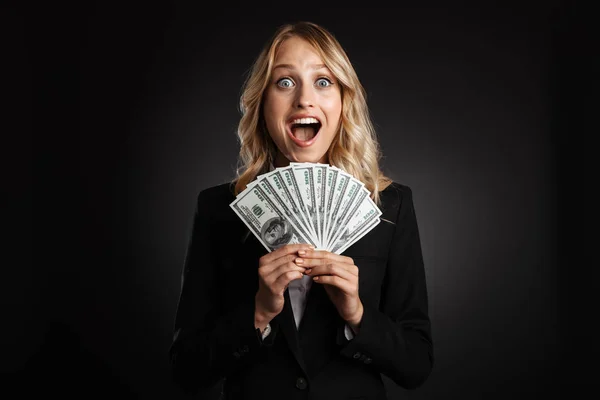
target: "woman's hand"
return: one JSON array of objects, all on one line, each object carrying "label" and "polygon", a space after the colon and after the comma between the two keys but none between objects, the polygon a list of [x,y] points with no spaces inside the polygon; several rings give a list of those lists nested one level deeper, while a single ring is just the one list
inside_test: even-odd
[{"label": "woman's hand", "polygon": [[271,320],[283,310],[284,302],[284,292],[291,281],[302,278],[306,268],[298,265],[293,261],[306,252],[312,249],[312,246],[307,244],[290,244],[281,247],[270,253],[266,254],[260,258],[258,271],[259,277],[259,287],[255,297],[255,326],[262,331]]},{"label": "woman's hand", "polygon": [[350,326],[356,333],[362,319],[363,311],[363,305],[359,296],[359,271],[352,258],[321,250],[307,250],[305,254],[296,260],[296,264],[307,268],[305,274],[312,277],[314,282],[324,284],[326,292],[340,315]]}]

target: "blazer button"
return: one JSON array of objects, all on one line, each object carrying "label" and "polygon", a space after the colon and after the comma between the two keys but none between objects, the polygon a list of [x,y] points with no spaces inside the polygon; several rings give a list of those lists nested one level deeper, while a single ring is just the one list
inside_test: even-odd
[{"label": "blazer button", "polygon": [[372,359],[368,357],[364,360],[365,365],[366,364],[370,364],[372,361]]},{"label": "blazer button", "polygon": [[241,349],[242,352],[245,353],[249,352],[249,347],[246,345],[244,345]]},{"label": "blazer button", "polygon": [[306,388],[307,387],[307,383],[305,379],[301,377],[298,377],[296,381],[296,386],[297,388],[302,390]]},{"label": "blazer button", "polygon": [[360,352],[356,352],[355,354],[354,352],[353,358],[355,359],[359,359],[361,357],[361,353]]},{"label": "blazer button", "polygon": [[241,355],[240,353],[236,351],[236,352],[233,353],[234,357],[237,359],[238,359],[242,356]]}]

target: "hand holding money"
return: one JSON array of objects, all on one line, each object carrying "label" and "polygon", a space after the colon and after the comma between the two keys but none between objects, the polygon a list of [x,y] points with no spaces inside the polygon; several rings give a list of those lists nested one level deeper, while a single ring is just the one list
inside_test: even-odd
[{"label": "hand holding money", "polygon": [[357,332],[357,328],[362,319],[363,310],[363,306],[359,296],[359,270],[352,258],[345,256],[335,254],[327,251],[313,250],[307,250],[304,255],[300,257],[296,260],[296,264],[306,268],[305,274],[312,277],[313,281],[324,285],[326,292],[342,318]]},{"label": "hand holding money", "polygon": [[259,288],[255,297],[255,326],[263,330],[267,323],[282,311],[284,304],[284,291],[292,280],[298,279],[302,278],[306,269],[304,266],[295,264],[294,260],[300,256],[311,250],[310,246],[303,244],[292,244],[283,246],[272,252],[267,254],[260,258],[258,271],[259,279]]}]

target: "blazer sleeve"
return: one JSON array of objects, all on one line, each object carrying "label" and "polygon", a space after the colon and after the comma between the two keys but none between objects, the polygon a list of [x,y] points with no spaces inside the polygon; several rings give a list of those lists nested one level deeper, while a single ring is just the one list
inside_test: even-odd
[{"label": "blazer sleeve", "polygon": [[397,384],[407,389],[413,389],[421,385],[428,378],[433,366],[433,348],[430,322],[428,314],[428,301],[424,266],[419,233],[411,189],[405,185],[398,188],[400,203],[396,220],[395,231],[391,241],[379,307],[364,303],[364,312],[358,334],[342,348],[341,354],[368,364],[391,379]]},{"label": "blazer sleeve", "polygon": [[272,344],[276,332],[272,331],[268,338],[263,342],[260,330],[254,327],[254,302],[241,299],[237,307],[224,311],[219,300],[219,280],[217,256],[214,251],[213,241],[222,236],[216,233],[220,226],[215,208],[214,199],[204,191],[199,194],[195,210],[191,235],[188,244],[182,274],[180,295],[175,318],[173,341],[169,350],[172,378],[184,391],[195,394],[201,389],[210,389],[224,377],[256,359],[264,348]]}]

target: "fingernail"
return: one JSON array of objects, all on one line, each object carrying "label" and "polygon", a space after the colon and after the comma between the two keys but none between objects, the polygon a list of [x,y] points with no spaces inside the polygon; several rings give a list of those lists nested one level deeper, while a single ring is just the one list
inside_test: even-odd
[{"label": "fingernail", "polygon": [[311,273],[311,269],[309,268],[308,267],[305,271],[305,275],[307,275]]},{"label": "fingernail", "polygon": [[304,250],[300,250],[299,249],[298,254],[302,256],[306,254],[306,251]]},{"label": "fingernail", "polygon": [[296,264],[303,264],[304,262],[305,261],[301,258],[296,258],[295,261]]},{"label": "fingernail", "polygon": [[313,277],[314,282],[315,281],[318,281],[320,279],[318,278],[320,277],[317,276]]}]

